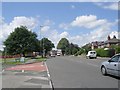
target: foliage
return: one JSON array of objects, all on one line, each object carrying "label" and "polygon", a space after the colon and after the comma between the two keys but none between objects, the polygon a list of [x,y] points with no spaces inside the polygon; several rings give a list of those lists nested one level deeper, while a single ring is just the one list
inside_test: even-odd
[{"label": "foliage", "polygon": [[117,54],[120,53],[120,46],[118,45],[112,45],[111,48],[115,49],[115,50]]},{"label": "foliage", "polygon": [[39,44],[37,38],[37,36],[34,32],[28,31],[27,27],[23,26],[15,28],[14,33],[13,31],[5,41],[4,44],[6,47],[5,49],[7,53],[11,54],[9,55],[21,54],[25,55],[25,53],[36,51],[38,50]]},{"label": "foliage", "polygon": [[72,43],[68,46],[70,47],[71,55],[72,55],[76,54],[79,50],[79,49],[78,45]]},{"label": "foliage", "polygon": [[74,55],[76,56],[80,55],[84,53],[84,49],[81,48],[78,52],[77,50],[77,53]]},{"label": "foliage", "polygon": [[109,57],[109,51],[108,50],[104,50],[104,48],[98,48],[100,49],[96,49],[97,55],[97,56],[104,57]]},{"label": "foliage", "polygon": [[67,48],[69,48],[69,42],[66,38],[62,38],[59,42],[57,46],[57,49],[61,49],[62,51],[63,56],[65,53],[66,51],[67,53]]},{"label": "foliage", "polygon": [[62,53],[68,55],[72,55],[76,54],[79,50],[79,48],[77,44],[69,43],[69,42],[66,38],[62,38],[59,42],[57,46],[57,48],[62,50]]},{"label": "foliage", "polygon": [[87,54],[89,50],[90,51],[91,51],[91,47],[90,44],[87,44],[83,46],[82,49],[82,53],[83,53]]},{"label": "foliage", "polygon": [[[54,44],[49,40],[47,39],[49,38],[42,38],[40,41],[40,49],[41,51],[45,50],[45,56],[48,52],[49,51],[53,50],[51,49],[54,48]],[[42,51],[41,53],[43,53]]]}]

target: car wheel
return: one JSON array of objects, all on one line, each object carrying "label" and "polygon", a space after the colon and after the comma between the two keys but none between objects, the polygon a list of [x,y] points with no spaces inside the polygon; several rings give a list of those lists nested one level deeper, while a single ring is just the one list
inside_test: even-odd
[{"label": "car wheel", "polygon": [[101,68],[101,72],[103,75],[107,75],[107,72],[105,66],[102,66]]}]

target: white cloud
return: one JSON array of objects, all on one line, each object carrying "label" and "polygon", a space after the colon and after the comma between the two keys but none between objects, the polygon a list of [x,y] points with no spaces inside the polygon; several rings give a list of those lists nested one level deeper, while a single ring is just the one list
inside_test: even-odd
[{"label": "white cloud", "polygon": [[2,17],[0,17],[0,24],[1,26],[4,22],[4,18]]},{"label": "white cloud", "polygon": [[51,28],[49,26],[45,26],[41,28],[41,32],[44,33],[49,32],[47,31]]},{"label": "white cloud", "polygon": [[59,26],[59,28],[64,28],[62,29],[68,30],[70,26],[69,24],[61,23]]},{"label": "white cloud", "polygon": [[120,32],[116,31],[112,31],[110,34],[110,36],[112,39],[115,34],[116,38],[119,38],[120,40]]},{"label": "white cloud", "polygon": [[109,3],[94,3],[97,5],[105,9],[116,10],[120,10],[120,8],[118,6],[118,2],[111,2]]},{"label": "white cloud", "polygon": [[52,25],[56,24],[51,20],[47,19],[47,21],[46,19],[43,25],[45,26]]},{"label": "white cloud", "polygon": [[91,29],[91,28],[95,28],[99,26],[106,25],[104,24],[108,23],[106,19],[97,19],[97,16],[93,15],[85,15],[81,16],[76,17],[76,18],[73,22],[72,20],[71,26],[76,27],[76,26],[79,27],[83,27]]},{"label": "white cloud", "polygon": [[74,9],[76,8],[75,5],[71,5],[71,8]]},{"label": "white cloud", "polygon": [[115,34],[116,36],[117,32],[111,32],[114,30],[111,30],[111,27],[116,25],[118,21],[119,20],[115,20],[115,22],[112,22],[112,23],[105,19],[98,19],[97,16],[93,15],[82,15],[84,16],[79,16],[75,18],[76,19],[71,22],[73,23],[67,24],[63,24],[63,27],[67,26],[68,24],[69,28],[78,27],[83,27],[87,29],[90,29],[90,32],[85,34],[81,34],[74,36],[69,35],[69,33],[67,33],[67,37],[70,41],[71,42],[72,42],[79,45],[80,46],[81,46],[88,43],[95,41],[103,41],[107,40],[107,36],[113,34],[113,35]]},{"label": "white cloud", "polygon": [[14,17],[14,18],[10,23],[6,23],[5,24],[4,19],[0,20],[0,22],[2,22],[0,25],[0,26],[2,29],[0,31],[0,49],[2,49],[2,45],[4,40],[9,36],[7,35],[11,35],[9,34],[14,31],[15,28],[21,26],[21,25],[25,26],[30,30],[35,28],[38,22],[39,21],[35,18],[31,17],[19,16],[21,17]]},{"label": "white cloud", "polygon": [[46,37],[50,39],[48,40],[50,40],[54,43],[55,47],[56,47],[61,38],[67,38],[71,44],[72,41],[72,43],[77,44],[80,46],[82,46],[88,43],[95,41],[103,41],[107,40],[108,35],[113,36],[113,35],[117,35],[117,31],[111,32],[111,29],[107,26],[101,26],[103,27],[96,28],[92,30],[88,33],[75,35],[73,36],[69,34],[69,32],[64,31],[60,33],[58,33],[58,31],[54,29],[52,29],[54,30],[50,29],[49,28],[50,32],[47,32],[45,36]]},{"label": "white cloud", "polygon": [[37,23],[37,19],[36,19],[32,17],[29,17],[22,16],[18,17],[14,17],[13,21],[8,25],[11,26],[14,30],[15,27],[19,27],[21,25],[26,26],[30,29],[31,29],[35,28],[37,24],[35,23]]},{"label": "white cloud", "polygon": [[59,41],[61,38],[65,38],[69,39],[69,37],[70,37],[68,32],[57,33],[59,32],[55,29],[52,30],[51,28],[49,33],[48,31],[45,35],[45,37],[49,38],[54,44],[56,48]]},{"label": "white cloud", "polygon": [[60,38],[67,38],[69,35],[69,33],[67,32],[63,32],[60,34]]}]

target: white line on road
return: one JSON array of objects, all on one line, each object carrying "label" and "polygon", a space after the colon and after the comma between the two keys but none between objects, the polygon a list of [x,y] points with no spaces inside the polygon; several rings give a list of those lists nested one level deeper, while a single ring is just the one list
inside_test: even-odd
[{"label": "white line on road", "polygon": [[49,82],[51,90],[53,87],[52,88],[52,83],[50,75],[46,62],[43,63],[45,64],[47,71],[48,77],[50,81]]},{"label": "white line on road", "polygon": [[4,70],[3,68],[2,72],[6,71]]}]

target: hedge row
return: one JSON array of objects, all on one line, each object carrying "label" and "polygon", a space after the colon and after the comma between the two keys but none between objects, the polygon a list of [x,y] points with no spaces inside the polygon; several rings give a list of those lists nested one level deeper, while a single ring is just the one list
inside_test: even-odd
[{"label": "hedge row", "polygon": [[113,57],[111,56],[115,55],[115,49],[112,48],[107,50],[104,50],[104,48],[99,48],[101,49],[96,49],[97,55],[97,56],[104,57]]}]

